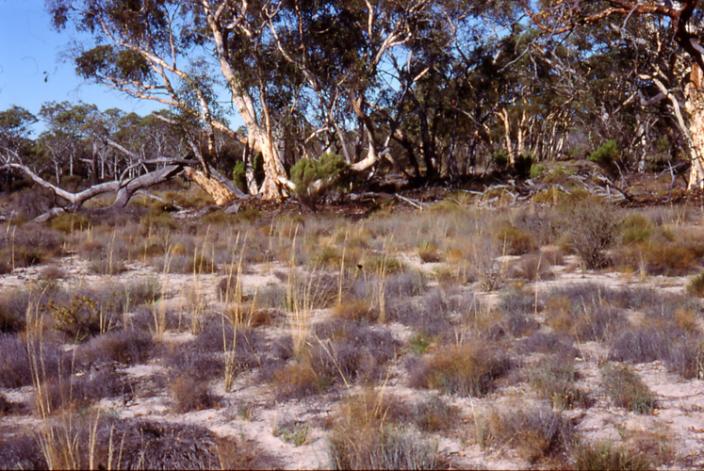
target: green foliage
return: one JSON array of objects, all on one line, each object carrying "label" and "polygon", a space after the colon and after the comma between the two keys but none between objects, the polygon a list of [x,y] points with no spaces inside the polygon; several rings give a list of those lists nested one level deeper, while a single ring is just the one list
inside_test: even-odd
[{"label": "green foliage", "polygon": [[78,74],[85,78],[91,78],[107,76],[115,76],[125,80],[138,81],[148,80],[150,72],[150,68],[145,58],[140,54],[134,51],[128,50],[124,50],[116,51],[113,46],[105,45],[99,45],[80,54],[76,59],[76,70]]},{"label": "green foliage", "polygon": [[546,172],[546,168],[544,164],[534,163],[530,166],[529,176],[531,179],[535,179],[540,177],[544,175]]},{"label": "green foliage", "polygon": [[617,142],[613,139],[609,139],[592,152],[589,156],[589,160],[605,168],[609,168],[614,165],[620,154]]},{"label": "green foliage", "polygon": [[296,187],[296,192],[299,197],[307,199],[314,199],[318,196],[311,186],[316,180],[323,180],[327,182],[333,181],[341,177],[347,169],[347,165],[342,157],[336,154],[326,153],[316,160],[308,159],[300,159],[291,169],[291,178]]},{"label": "green foliage", "polygon": [[262,184],[265,178],[264,161],[263,156],[258,153],[253,156],[252,161],[252,167],[254,175],[254,179],[257,183],[258,186]]},{"label": "green foliage", "polygon": [[245,163],[242,161],[238,161],[234,166],[232,172],[232,179],[235,185],[243,192],[247,192],[246,169]]}]

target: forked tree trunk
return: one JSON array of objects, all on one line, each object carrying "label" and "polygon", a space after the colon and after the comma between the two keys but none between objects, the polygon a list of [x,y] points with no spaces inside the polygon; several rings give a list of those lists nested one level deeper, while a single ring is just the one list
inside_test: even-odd
[{"label": "forked tree trunk", "polygon": [[214,201],[219,206],[223,206],[228,204],[238,197],[245,195],[238,191],[230,181],[212,169],[211,168],[209,177],[203,170],[190,167],[184,167],[184,175],[203,189]]},{"label": "forked tree trunk", "polygon": [[689,190],[696,189],[704,189],[704,89],[702,81],[702,72],[698,65],[694,64],[692,67],[692,72],[691,79],[686,88],[686,92],[685,109],[689,117],[690,151],[691,164],[688,187]]}]

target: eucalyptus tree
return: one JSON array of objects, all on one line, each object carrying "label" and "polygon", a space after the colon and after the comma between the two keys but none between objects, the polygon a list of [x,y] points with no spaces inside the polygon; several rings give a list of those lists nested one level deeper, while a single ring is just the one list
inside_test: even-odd
[{"label": "eucalyptus tree", "polygon": [[704,188],[704,84],[703,80],[704,54],[702,21],[704,17],[701,1],[695,0],[589,0],[546,0],[537,5],[529,1],[524,5],[538,27],[551,35],[566,35],[576,30],[598,30],[605,25],[629,37],[634,50],[648,51],[649,60],[640,62],[636,78],[643,87],[656,90],[656,95],[646,98],[651,103],[666,101],[688,143],[691,165],[688,185],[690,189]]}]

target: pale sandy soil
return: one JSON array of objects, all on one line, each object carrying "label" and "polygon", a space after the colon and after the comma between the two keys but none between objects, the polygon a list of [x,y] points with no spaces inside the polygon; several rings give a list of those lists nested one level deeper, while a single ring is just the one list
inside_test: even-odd
[{"label": "pale sandy soil", "polygon": [[[212,382],[209,388],[222,400],[219,408],[181,414],[173,414],[167,390],[147,397],[137,396],[126,404],[122,399],[102,400],[99,404],[105,411],[123,418],[140,417],[179,423],[191,423],[201,425],[220,435],[238,437],[256,444],[277,458],[288,469],[327,468],[331,466],[324,422],[335,417],[340,399],[359,390],[354,387],[304,399],[279,402],[267,384],[257,384],[255,372],[246,372],[237,377],[233,390],[226,394],[221,378]],[[580,352],[576,366],[581,376],[579,384],[596,401],[592,407],[564,412],[576,424],[576,430],[588,441],[607,440],[617,442],[638,431],[660,431],[668,437],[676,450],[671,469],[704,467],[704,381],[684,379],[668,372],[660,362],[635,365],[635,369],[646,384],[657,394],[658,407],[654,415],[640,415],[612,407],[599,385],[599,367],[606,359],[607,349],[596,341],[576,345]],[[445,399],[460,410],[460,424],[452,433],[430,435],[453,468],[520,469],[530,466],[509,449],[481,449],[475,440],[473,416],[488,408],[518,399],[527,403],[539,400],[527,384],[521,383],[517,386],[506,386],[482,398],[471,398],[446,395]],[[149,267],[137,264],[129,265],[129,272],[113,277],[92,275],[85,262],[76,257],[67,257],[59,263],[68,276],[60,282],[72,286],[89,286],[95,283],[156,278],[167,286],[166,301],[171,308],[187,303],[186,290],[196,289],[210,311],[224,308],[217,298],[217,284],[223,275],[157,274]],[[682,292],[687,279],[683,277],[627,277],[622,274],[585,272],[575,267],[575,260],[567,257],[564,266],[555,267],[556,277],[528,285],[540,295],[554,288],[576,283],[595,283],[613,287],[653,287],[672,293]],[[391,362],[387,369],[388,377],[381,387],[385,393],[414,402],[438,392],[408,388],[406,371],[400,358]],[[281,283],[273,272],[286,270],[284,266],[273,264],[251,266],[241,280],[247,295],[270,284]],[[308,434],[304,445],[296,446],[274,435],[277,425],[292,420],[308,426]],[[36,279],[42,267],[31,267],[0,277],[0,289],[20,287]],[[164,373],[164,367],[153,361],[123,369],[124,373],[140,382]],[[404,344],[414,335],[411,328],[392,322],[386,326],[396,340]],[[30,427],[37,422],[30,416],[12,415],[0,418],[0,425]],[[14,390],[0,389],[8,400],[18,402],[31,400],[32,387]],[[413,268],[431,273],[443,264],[422,264],[416,255],[404,256],[404,261]],[[177,345],[192,338],[190,333],[168,331],[162,342]],[[320,322],[330,317],[329,310],[316,310],[311,321]],[[499,299],[497,293],[478,293],[480,298],[492,305]],[[269,332],[272,337],[286,332],[280,325]],[[501,264],[515,263],[515,258],[502,257]]]}]

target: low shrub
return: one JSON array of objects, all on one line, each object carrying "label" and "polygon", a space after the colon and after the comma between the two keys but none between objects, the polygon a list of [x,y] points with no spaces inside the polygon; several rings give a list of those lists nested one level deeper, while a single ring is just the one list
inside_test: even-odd
[{"label": "low shrub", "polygon": [[414,406],[412,410],[412,414],[413,420],[418,428],[423,431],[432,433],[445,431],[451,429],[458,424],[460,417],[459,408],[449,405],[438,396],[432,396],[431,398],[422,401]]},{"label": "low shrub", "polygon": [[587,285],[571,288],[554,290],[548,294],[545,304],[545,312],[546,322],[556,333],[567,335],[580,342],[592,340],[605,341],[610,339],[629,324],[620,310],[611,306],[605,296],[607,291],[597,286]]},{"label": "low shrub", "polygon": [[35,469],[40,470],[49,469],[42,452],[41,446],[34,433],[23,433],[19,427],[16,426],[11,429],[0,428],[0,436],[2,436],[2,440],[0,440],[0,462],[4,469]]},{"label": "low shrub", "polygon": [[78,348],[76,352],[76,359],[78,363],[89,365],[98,362],[116,362],[125,365],[131,365],[146,362],[149,358],[154,348],[153,336],[146,331],[136,330],[116,330],[93,338]]},{"label": "low shrub", "polygon": [[170,392],[174,405],[174,411],[177,413],[184,413],[196,410],[201,410],[213,408],[218,406],[218,400],[210,392],[207,382],[201,381],[187,375],[178,375],[171,380],[169,387]]},{"label": "low shrub", "polygon": [[606,393],[615,405],[640,414],[648,414],[652,413],[656,406],[656,400],[654,395],[646,385],[642,381],[639,376],[626,365],[608,364],[601,369],[601,383]]},{"label": "low shrub", "polygon": [[528,254],[521,259],[517,267],[514,268],[513,275],[529,281],[546,280],[554,278],[551,265],[549,259],[541,254]]},{"label": "low shrub", "polygon": [[419,257],[423,263],[433,263],[440,262],[442,258],[436,244],[425,242],[419,247],[417,251]]},{"label": "low shrub", "polygon": [[[290,171],[291,179],[296,186],[296,193],[299,198],[309,203],[314,203],[316,199],[320,198],[328,190],[337,185],[337,180],[343,176],[347,169],[347,165],[344,158],[336,154],[330,153],[325,153],[316,160],[310,159],[301,159],[292,166]],[[323,184],[318,188],[313,185],[319,179]]]},{"label": "low shrub", "polygon": [[495,346],[472,343],[453,346],[444,347],[416,366],[416,370],[411,372],[411,386],[433,389],[439,389],[444,392],[472,396],[483,396],[493,389],[495,380],[507,373],[510,368],[509,359]]},{"label": "low shrub", "polygon": [[387,423],[385,419],[388,413],[388,408],[378,394],[367,392],[352,397],[342,404],[341,410],[330,434],[329,445],[331,460],[335,469],[437,469],[445,466],[438,454],[437,445],[422,438],[416,433],[406,428]]},{"label": "low shrub", "polygon": [[612,208],[594,201],[579,203],[565,213],[566,230],[571,248],[580,256],[587,269],[598,269],[609,265],[609,260],[605,252],[614,242],[617,231],[618,223]]},{"label": "low shrub", "polygon": [[24,330],[26,314],[32,297],[31,293],[25,290],[18,289],[14,289],[0,292],[0,332],[12,333]]},{"label": "low shrub", "polygon": [[701,298],[704,298],[704,273],[701,273],[691,278],[687,285],[686,290],[688,294]]},{"label": "low shrub", "polygon": [[80,376],[67,374],[71,367],[67,366],[68,370],[59,375],[45,379],[35,391],[35,397],[33,403],[36,415],[42,416],[42,410],[52,414],[71,411],[79,411],[104,398],[112,398],[131,395],[134,387],[127,377],[114,370],[108,365],[90,369],[86,372],[81,372]]},{"label": "low shrub", "polygon": [[528,253],[536,248],[536,244],[531,234],[513,225],[507,223],[502,225],[497,229],[495,237],[498,246],[502,252],[508,255],[520,255]]},{"label": "low shrub", "polygon": [[566,456],[574,439],[574,433],[573,426],[558,413],[554,412],[551,408],[543,405],[529,408],[524,405],[512,404],[511,409],[500,412],[494,409],[476,419],[477,440],[482,448],[491,445],[499,445],[516,449],[520,457],[532,464],[547,458],[563,458],[566,462]]},{"label": "low shrub", "polygon": [[524,354],[529,353],[556,354],[570,360],[574,359],[580,352],[573,346],[573,341],[569,336],[556,334],[551,332],[547,333],[541,332],[536,332],[531,335],[521,340],[517,345],[517,351]]},{"label": "low shrub", "polygon": [[622,220],[619,226],[620,237],[621,243],[628,245],[643,243],[649,240],[653,234],[653,222],[647,217],[638,213],[631,213]]},{"label": "low shrub", "polygon": [[680,276],[689,274],[699,266],[699,258],[692,248],[677,242],[661,241],[649,241],[644,243],[624,247],[614,252],[614,260],[617,266],[623,270],[636,271],[643,270],[651,275]]},{"label": "low shrub", "polygon": [[[0,371],[0,387],[16,388],[32,384],[32,373],[28,348],[28,344],[15,335],[0,334]],[[36,359],[42,367],[40,373],[45,377],[52,377],[57,374],[62,357],[62,350],[58,344],[48,339],[43,339],[41,347],[35,343],[30,344],[33,354],[37,355]]]},{"label": "low shrub", "polygon": [[[55,424],[53,433],[48,435],[56,440],[48,443],[49,451],[56,451],[54,465],[59,469],[86,469],[92,461],[96,469],[262,469],[281,468],[281,463],[251,443],[245,443],[237,439],[219,437],[205,427],[183,423],[102,417],[97,421],[92,415],[75,415],[70,420]],[[75,452],[71,455],[59,453],[67,448]]]},{"label": "low shrub", "polygon": [[686,331],[670,325],[651,327],[643,327],[624,332],[611,343],[608,359],[614,361],[626,361],[636,363],[652,362],[658,360],[663,361],[669,370],[687,379],[704,377],[704,338],[699,334]]},{"label": "low shrub", "polygon": [[346,383],[351,383],[356,381],[367,382],[383,378],[383,366],[394,357],[399,346],[389,331],[349,322],[330,322],[316,326],[315,335],[318,342],[311,347],[311,360],[313,368],[330,383],[342,381]]},{"label": "low shrub", "polygon": [[622,446],[616,446],[611,443],[604,442],[593,444],[579,444],[574,447],[572,455],[575,465],[575,469],[582,471],[643,471],[655,469],[654,463],[649,460],[647,456],[630,450]]},{"label": "low shrub", "polygon": [[298,362],[290,363],[273,372],[273,385],[276,395],[279,400],[285,400],[293,398],[298,398],[320,393],[328,386],[323,378],[314,370],[309,361],[306,360]]},{"label": "low shrub", "polygon": [[575,386],[575,381],[579,378],[574,366],[574,360],[557,355],[552,355],[528,370],[527,375],[529,383],[543,399],[550,401],[553,407],[559,409],[578,407],[586,407],[591,403],[586,393]]},{"label": "low shrub", "polygon": [[367,300],[355,299],[348,301],[344,300],[333,308],[333,314],[339,318],[348,321],[362,321],[373,322],[379,317],[378,309],[373,306]]}]

